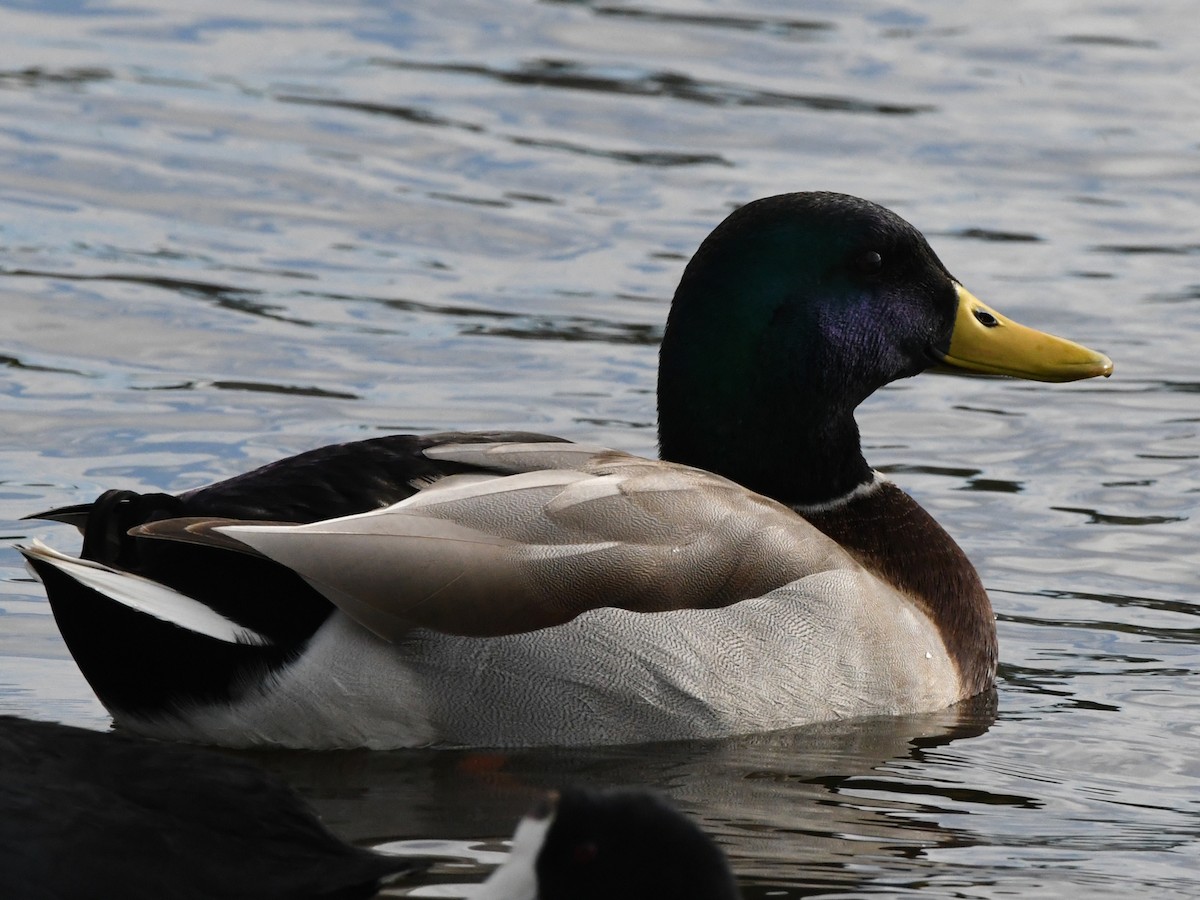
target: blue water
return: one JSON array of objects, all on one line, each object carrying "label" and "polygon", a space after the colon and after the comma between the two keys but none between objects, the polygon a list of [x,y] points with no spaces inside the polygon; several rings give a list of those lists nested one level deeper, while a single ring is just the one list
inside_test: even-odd
[{"label": "blue water", "polygon": [[538,787],[566,782],[655,785],[700,819],[727,848],[748,896],[1195,897],[1200,830],[1200,618],[1197,607],[1200,426],[1195,351],[1200,335],[1200,33],[1191,4],[777,2],[601,2],[206,3],[201,11],[148,3],[0,3],[0,711],[103,728],[109,723],[64,650],[40,588],[28,579],[11,544],[36,537],[73,549],[72,531],[19,517],[117,487],[178,491],[316,445],[395,431],[519,426],[652,453],[656,348],[673,286],[697,242],[738,202],[793,189],[836,189],[885,203],[923,230],[956,277],[1005,314],[1109,352],[1117,366],[1112,380],[1060,386],[927,375],[880,391],[859,413],[868,459],[912,492],[959,540],[980,570],[998,611],[1002,658],[996,707],[702,745],[506,754],[416,753],[269,756],[264,760],[296,782],[338,832],[359,842],[423,841],[475,862],[433,872],[415,893],[459,896],[494,860],[470,848],[495,849]]}]

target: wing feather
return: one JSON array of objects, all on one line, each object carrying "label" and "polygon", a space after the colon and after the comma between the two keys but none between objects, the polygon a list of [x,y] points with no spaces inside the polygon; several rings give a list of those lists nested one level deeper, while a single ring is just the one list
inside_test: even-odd
[{"label": "wing feather", "polygon": [[398,639],[417,626],[463,635],[511,634],[561,624],[590,609],[609,606],[644,612],[722,606],[755,597],[802,577],[835,568],[857,568],[844,551],[790,509],[696,469],[604,452],[574,459],[576,470],[541,470],[434,486],[393,506],[368,513],[304,525],[217,523],[210,529],[294,570],[344,611],[384,638]]}]

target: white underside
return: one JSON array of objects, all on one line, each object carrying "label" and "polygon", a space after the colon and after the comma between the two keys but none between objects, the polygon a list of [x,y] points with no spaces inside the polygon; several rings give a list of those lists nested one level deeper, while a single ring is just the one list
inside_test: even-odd
[{"label": "white underside", "polygon": [[963,698],[959,676],[934,625],[918,609],[890,590],[877,600],[879,584],[861,570],[837,570],[809,576],[759,598],[720,609],[638,614],[610,608],[589,611],[564,625],[509,637],[471,638],[418,630],[396,644],[386,643],[338,612],[319,630],[300,659],[268,682],[248,686],[237,704],[187,709],[174,718],[149,721],[116,714],[121,726],[158,737],[244,747],[267,745],[320,749],[343,747],[392,748],[440,744],[478,746],[582,745],[716,737],[773,730],[824,720],[938,710]]}]

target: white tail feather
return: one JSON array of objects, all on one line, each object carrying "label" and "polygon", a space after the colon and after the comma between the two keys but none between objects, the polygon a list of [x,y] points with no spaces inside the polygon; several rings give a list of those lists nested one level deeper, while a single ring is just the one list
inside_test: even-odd
[{"label": "white tail feather", "polygon": [[272,642],[257,631],[237,624],[204,604],[170,588],[143,577],[119,571],[95,562],[68,556],[35,539],[32,545],[20,548],[27,554],[51,565],[72,579],[127,607],[194,632],[229,643],[255,645],[266,645]]}]

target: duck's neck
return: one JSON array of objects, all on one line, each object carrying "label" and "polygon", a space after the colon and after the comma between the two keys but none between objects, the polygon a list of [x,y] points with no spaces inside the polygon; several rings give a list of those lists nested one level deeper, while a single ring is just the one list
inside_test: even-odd
[{"label": "duck's neck", "polygon": [[723,428],[704,424],[722,420],[701,416],[670,416],[660,409],[660,453],[663,459],[708,470],[787,505],[812,505],[834,500],[871,481],[873,476],[861,452],[858,428],[851,411],[839,412],[797,402],[785,418],[776,411],[760,419],[754,408],[744,409],[738,417]]},{"label": "duck's neck", "polygon": [[989,689],[994,682],[998,655],[994,611],[976,570],[956,543],[921,506],[895,485],[879,476],[873,484],[859,489],[840,501],[794,507],[801,515],[851,553],[860,564],[913,599],[939,628],[948,652],[958,668],[968,697]]}]

